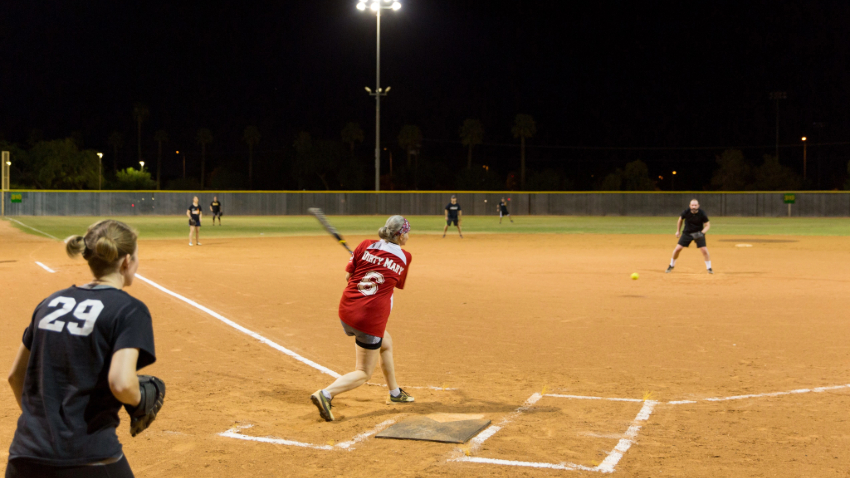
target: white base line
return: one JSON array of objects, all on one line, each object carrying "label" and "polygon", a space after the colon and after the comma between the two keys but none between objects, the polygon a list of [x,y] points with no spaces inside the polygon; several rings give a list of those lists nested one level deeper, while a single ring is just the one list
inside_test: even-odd
[{"label": "white base line", "polygon": [[54,236],[42,231],[27,225],[19,221],[12,218],[7,218],[7,219],[16,223],[22,226],[37,232],[55,240],[59,240],[58,238]]},{"label": "white base line", "polygon": [[34,262],[48,272],[53,273],[55,273],[55,271],[51,269],[42,263],[37,261]]},{"label": "white base line", "polygon": [[605,473],[611,473],[615,471],[615,467],[626,452],[634,442],[641,427],[642,426],[637,423],[647,421],[655,406],[659,402],[655,401],[647,400],[642,407],[632,424],[627,431],[624,438],[622,438],[614,449],[609,454],[597,468],[598,471]]},{"label": "white base line", "polygon": [[186,303],[204,312],[228,325],[289,356],[311,367],[335,378],[340,378],[340,374],[314,362],[266,338],[261,335],[246,328],[219,314],[204,306],[181,295],[171,291],[148,279],[136,273],[136,277],[161,291]]},{"label": "white base line", "polygon": [[589,471],[599,471],[597,468],[584,466],[570,463],[556,464],[533,462],[516,461],[508,460],[464,456],[453,460],[457,462],[467,462],[489,464],[509,466],[513,466],[551,469],[572,471],[576,470]]},{"label": "white base line", "polygon": [[523,405],[510,414],[506,416],[496,425],[492,425],[471,440],[469,448],[469,453],[473,453],[481,447],[485,441],[494,435],[506,425],[515,419],[522,413],[530,408],[544,396],[539,393],[534,393]]},{"label": "white base line", "polygon": [[353,450],[353,446],[395,423],[394,418],[383,422],[370,430],[357,435],[350,440],[332,445],[320,445],[301,442],[273,437],[256,437],[240,434],[241,429],[251,428],[254,425],[243,425],[234,427],[217,435],[229,438],[288,446],[292,446],[322,450],[333,450],[337,449],[350,451]]},{"label": "white base line", "polygon": [[739,395],[735,396],[706,398],[699,400],[688,400],[672,401],[667,403],[672,405],[697,403],[699,401],[709,401],[713,402],[737,400],[753,398],[770,397],[809,393],[821,393],[825,391],[850,388],[850,384],[845,385],[831,386],[821,387],[817,387],[809,389],[799,389],[787,391],[756,394]]},{"label": "white base line", "polygon": [[598,400],[611,401],[638,402],[645,402],[641,399],[623,398],[610,398],[591,396],[566,395],[558,394],[546,394],[543,396],[548,397],[578,399]]}]

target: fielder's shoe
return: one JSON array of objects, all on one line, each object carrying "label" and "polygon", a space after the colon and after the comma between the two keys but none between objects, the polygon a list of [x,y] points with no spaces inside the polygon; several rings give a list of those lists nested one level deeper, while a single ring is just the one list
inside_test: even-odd
[{"label": "fielder's shoe", "polygon": [[199,246],[203,245],[199,242],[196,244]]},{"label": "fielder's shoe", "polygon": [[193,242],[192,244],[190,241],[189,246],[193,246]]},{"label": "fielder's shoe", "polygon": [[323,394],[322,390],[320,390],[311,395],[311,401],[318,409],[322,418],[326,421],[334,421],[334,418],[330,408],[332,408],[331,399],[329,399]]},{"label": "fielder's shoe", "polygon": [[670,273],[674,268],[675,267],[671,265],[666,269],[666,273]]},{"label": "fielder's shoe", "polygon": [[403,389],[399,388],[400,394],[394,397],[390,393],[390,399],[392,402],[403,403],[415,402],[415,398],[411,396],[406,392]]},{"label": "fielder's shoe", "polygon": [[713,270],[712,268],[708,268],[707,271],[709,274],[713,274]]}]

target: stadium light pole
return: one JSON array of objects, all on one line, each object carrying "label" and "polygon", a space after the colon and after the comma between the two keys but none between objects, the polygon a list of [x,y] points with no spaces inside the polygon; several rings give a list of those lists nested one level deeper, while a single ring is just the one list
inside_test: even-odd
[{"label": "stadium light pole", "polygon": [[99,159],[99,166],[98,173],[99,179],[98,186],[98,190],[102,190],[102,161],[103,153],[98,151],[97,155]]},{"label": "stadium light pole", "polygon": [[140,172],[143,172],[144,168],[144,166],[145,162],[143,161],[139,161],[140,167]]},{"label": "stadium light pole", "polygon": [[807,176],[806,145],[807,137],[803,136],[805,137],[802,137],[803,149],[803,166],[804,180],[805,182]]},{"label": "stadium light pole", "polygon": [[[368,87],[365,88],[368,93],[376,98],[376,122],[375,167],[375,190],[380,192],[380,100],[381,96],[386,96],[390,89],[388,86],[384,91],[380,86],[380,23],[382,10],[390,10],[398,11],[401,7],[401,3],[396,0],[370,0],[368,8],[376,14],[377,26],[376,84],[376,88],[374,92]],[[356,7],[359,11],[365,11],[367,8],[367,0],[359,0]]]},{"label": "stadium light pole", "polygon": [[5,216],[5,196],[6,192],[9,188],[9,178],[11,161],[10,160],[10,151],[2,151],[0,155],[2,158],[2,163],[0,163],[0,216]]}]

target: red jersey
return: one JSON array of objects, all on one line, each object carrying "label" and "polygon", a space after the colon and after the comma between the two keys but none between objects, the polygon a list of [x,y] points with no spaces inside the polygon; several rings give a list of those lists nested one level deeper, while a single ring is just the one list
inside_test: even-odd
[{"label": "red jersey", "polygon": [[411,254],[401,249],[399,245],[382,240],[365,240],[358,245],[345,270],[352,274],[342,296],[339,307],[339,317],[345,323],[358,330],[377,337],[383,337],[392,306],[394,288],[403,289],[412,258]]}]

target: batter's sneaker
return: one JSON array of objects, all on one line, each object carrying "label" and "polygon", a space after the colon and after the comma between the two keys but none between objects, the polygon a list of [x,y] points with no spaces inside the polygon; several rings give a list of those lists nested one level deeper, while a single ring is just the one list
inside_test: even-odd
[{"label": "batter's sneaker", "polygon": [[666,269],[666,273],[670,273],[674,268],[675,267],[671,265]]},{"label": "batter's sneaker", "polygon": [[713,270],[712,268],[708,268],[707,271],[709,274],[713,274]]},{"label": "batter's sneaker", "polygon": [[406,392],[403,389],[399,388],[399,395],[394,397],[390,393],[390,401],[398,403],[407,403],[415,401],[414,397],[411,396]]},{"label": "batter's sneaker", "polygon": [[330,408],[332,408],[331,399],[326,398],[321,389],[320,390],[311,395],[311,401],[318,409],[322,418],[326,421],[334,421],[334,418]]}]

